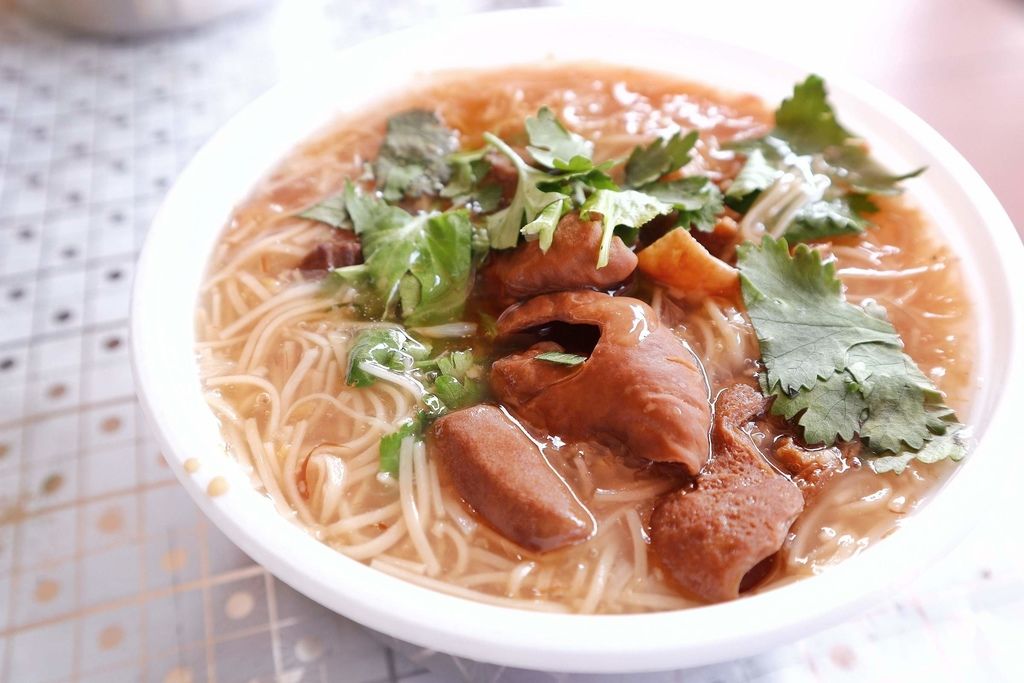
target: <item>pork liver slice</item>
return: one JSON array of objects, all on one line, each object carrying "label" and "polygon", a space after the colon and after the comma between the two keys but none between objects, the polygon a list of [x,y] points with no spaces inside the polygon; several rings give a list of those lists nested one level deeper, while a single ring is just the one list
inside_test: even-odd
[{"label": "pork liver slice", "polygon": [[542,553],[577,543],[590,537],[595,531],[594,518],[572,493],[568,486],[548,465],[538,445],[499,408],[489,405],[478,405],[451,413],[437,420],[430,430],[428,444],[444,478],[487,524],[510,540],[531,551]]}]

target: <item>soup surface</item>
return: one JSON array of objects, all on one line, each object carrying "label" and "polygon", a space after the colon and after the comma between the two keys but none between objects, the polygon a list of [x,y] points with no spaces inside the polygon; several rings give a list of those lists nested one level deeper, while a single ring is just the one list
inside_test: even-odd
[{"label": "soup surface", "polygon": [[[589,439],[546,431],[486,387],[492,364],[537,342],[555,341],[570,358],[541,365],[553,372],[576,372],[571,364],[598,365],[593,323],[528,325],[509,333],[504,301],[484,281],[497,262],[496,251],[476,262],[476,283],[462,312],[448,321],[404,322],[409,333],[436,353],[472,348],[475,363],[461,379],[485,387],[471,403],[502,406],[505,417],[480,417],[484,426],[511,421],[538,445],[540,455],[578,507],[566,540],[557,533],[508,532],[509,520],[466,501],[492,475],[445,469],[440,458],[463,456],[449,413],[419,438],[400,438],[382,449],[382,440],[422,411],[423,387],[383,377],[352,386],[352,353],[367,329],[399,329],[393,316],[368,314],[350,283],[325,273],[334,265],[348,266],[360,258],[330,223],[298,215],[344,190],[349,180],[372,193],[366,166],[378,157],[389,117],[408,110],[427,110],[456,133],[459,150],[481,149],[488,131],[523,153],[524,121],[546,106],[570,130],[593,143],[593,162],[628,159],[635,148],[680,132],[700,131],[694,147],[674,177],[703,176],[727,194],[752,153],[729,143],[766,136],[776,124],[772,109],[758,99],[655,74],[602,66],[578,65],[569,68],[522,68],[498,72],[451,74],[341,120],[283,160],[232,216],[214,253],[197,312],[198,353],[207,400],[220,419],[228,446],[285,515],[332,548],[393,575],[445,592],[491,603],[541,610],[612,613],[676,609],[730,596],[680,579],[680,560],[651,546],[660,532],[653,511],[665,501],[716,495],[711,472],[636,454],[615,439]],[[728,438],[762,458],[758,477],[794,487],[799,514],[787,514],[778,543],[726,591],[761,591],[828,568],[892,532],[955,469],[955,462],[908,462],[902,472],[874,467],[866,445],[848,434],[826,447],[810,441],[797,422],[762,408],[737,414],[734,425],[725,424],[721,399],[717,416],[701,428],[714,462]],[[971,395],[971,307],[957,260],[908,198],[871,193],[870,228],[808,241],[812,250],[833,261],[848,303],[883,308],[913,361],[954,410],[965,412]],[[665,283],[642,257],[640,270],[603,289],[651,305],[644,322],[669,330],[679,341],[685,364],[701,371],[694,405],[711,419],[709,399],[738,384],[760,397],[763,350],[736,284],[689,288],[675,279]],[[759,204],[742,211],[719,206],[712,231],[690,231],[732,279],[745,238],[756,244],[766,226],[745,219]],[[618,248],[642,252],[680,232],[654,219],[629,248],[615,238],[611,268]],[[394,200],[412,215],[449,203],[425,193]],[[514,491],[487,494],[503,505],[542,505]],[[631,375],[595,383],[599,394],[611,382],[629,383]],[[502,464],[479,454],[483,469]],[[383,450],[394,450],[389,466],[382,465]],[[621,184],[622,165],[607,172]],[[712,506],[712,527],[724,519]]]}]

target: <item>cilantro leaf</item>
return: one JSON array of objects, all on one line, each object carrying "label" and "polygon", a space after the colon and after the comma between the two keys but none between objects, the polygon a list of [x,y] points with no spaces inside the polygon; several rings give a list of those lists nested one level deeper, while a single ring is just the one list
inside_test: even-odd
[{"label": "cilantro leaf", "polygon": [[525,124],[530,144],[527,149],[536,162],[551,169],[566,170],[584,170],[592,166],[590,162],[593,152],[593,144],[575,133],[568,131],[546,105],[540,109],[535,117],[527,117]]},{"label": "cilantro leaf", "polygon": [[522,234],[529,236],[537,235],[541,252],[545,252],[550,248],[557,225],[562,215],[567,211],[568,199],[561,199],[553,202],[540,212],[534,220],[526,224],[521,230]]},{"label": "cilantro leaf", "polygon": [[956,462],[961,460],[967,455],[967,445],[964,438],[964,429],[959,427],[953,427],[946,434],[933,438],[920,450],[916,452],[903,452],[893,455],[884,455],[872,458],[868,462],[873,471],[880,473],[892,471],[898,474],[902,473],[912,459],[923,463],[930,464],[946,459]]},{"label": "cilantro leaf", "polygon": [[517,170],[518,178],[515,194],[507,208],[487,216],[486,222],[491,248],[502,249],[515,247],[518,242],[521,225],[533,222],[541,212],[554,202],[563,200],[566,196],[559,192],[541,190],[537,185],[546,181],[555,183],[558,179],[543,171],[530,166],[501,139],[489,133],[485,133],[484,137],[493,147],[512,161]]},{"label": "cilantro leaf", "polygon": [[492,212],[498,205],[502,196],[502,187],[495,183],[484,183],[491,168],[491,163],[486,157],[489,149],[485,147],[481,149],[455,153],[449,156],[451,175],[448,183],[442,191],[440,196],[451,199],[454,206],[472,205],[472,209],[481,213]]},{"label": "cilantro leaf", "polygon": [[795,85],[792,96],[783,101],[776,113],[776,127],[771,136],[784,140],[796,154],[805,155],[821,154],[824,162],[832,167],[829,175],[858,192],[888,194],[897,193],[896,183],[918,175],[925,170],[920,168],[904,174],[892,174],[872,160],[864,143],[840,124],[832,107],[828,101],[824,80],[819,76],[811,74],[803,83]]},{"label": "cilantro leaf", "polygon": [[658,137],[646,147],[636,146],[626,162],[625,173],[625,182],[627,186],[635,188],[655,182],[665,175],[682,167],[689,161],[691,152],[698,138],[698,131],[694,130],[684,136],[677,132],[667,139]]},{"label": "cilantro leaf", "polygon": [[955,419],[952,410],[942,404],[942,395],[921,372],[911,358],[900,348],[863,345],[850,350],[848,372],[856,378],[868,403],[868,413],[861,427],[861,434],[874,452],[889,451],[898,452],[904,444],[912,450],[919,450],[933,435],[945,433]]},{"label": "cilantro leaf", "polygon": [[[640,190],[621,191],[608,174],[615,161],[595,165],[590,158],[592,148],[589,142],[566,130],[549,109],[543,108],[527,122],[531,153],[538,162],[549,166],[550,171],[529,166],[507,143],[489,132],[483,136],[489,145],[512,161],[517,173],[516,191],[508,207],[485,217],[491,248],[502,249],[515,247],[521,234],[537,238],[543,252],[549,248],[559,221],[564,214],[578,207],[585,220],[591,211],[602,214],[604,230],[598,256],[598,268],[606,266],[612,237],[617,227],[636,229],[655,216],[673,211],[671,206]],[[710,190],[702,184],[682,183],[661,188],[680,203],[680,214],[687,223],[705,225],[707,211],[721,206],[716,187]]]},{"label": "cilantro leaf", "polygon": [[486,396],[484,369],[469,350],[450,351],[429,359],[427,347],[413,339],[402,328],[368,328],[360,332],[349,351],[347,382],[351,386],[368,387],[381,380],[365,369],[368,364],[402,375],[423,388],[424,392],[420,398],[420,407],[414,418],[407,420],[395,431],[382,437],[379,444],[379,471],[397,474],[401,441],[409,436],[420,439],[431,422],[447,412],[478,403]]},{"label": "cilantro leaf", "polygon": [[471,350],[462,350],[444,354],[436,358],[433,362],[439,373],[460,380],[464,380],[475,373],[474,357]]},{"label": "cilantro leaf", "polygon": [[760,148],[755,147],[749,152],[745,163],[725,193],[725,203],[735,210],[745,214],[760,193],[770,187],[781,172],[777,167],[767,161],[764,154]]},{"label": "cilantro leaf", "polygon": [[791,420],[801,413],[798,423],[804,430],[804,439],[809,444],[832,443],[837,439],[851,440],[859,430],[863,412],[866,408],[866,403],[855,382],[847,373],[835,373],[829,377],[815,384],[809,389],[797,393],[791,396],[779,391],[772,406],[772,413]]},{"label": "cilantro leaf", "polygon": [[314,205],[297,215],[301,217],[325,223],[335,228],[340,228],[348,223],[348,215],[345,205],[345,198],[343,193],[324,200]]},{"label": "cilantro leaf", "polygon": [[662,202],[671,205],[677,215],[677,225],[688,229],[693,228],[703,232],[710,232],[714,230],[718,216],[724,209],[722,195],[718,187],[706,176],[694,176],[675,180],[654,183],[641,188],[642,192]]},{"label": "cilantro leaf", "polygon": [[361,264],[333,270],[334,277],[354,284],[360,292],[359,303],[367,315],[378,319],[401,318],[410,325],[430,324],[460,317],[472,284],[474,256],[473,227],[466,212],[461,210],[442,213],[426,213],[414,216],[371,195],[361,194],[351,182],[345,190],[345,203],[356,233],[360,236],[365,262]]},{"label": "cilantro leaf", "polygon": [[486,394],[483,366],[475,359],[471,350],[447,351],[428,359],[429,348],[410,336],[400,327],[388,328],[367,328],[360,332],[349,351],[346,381],[350,386],[368,387],[379,381],[378,377],[365,369],[369,365],[406,376],[425,389],[421,399],[428,417],[433,418],[452,410],[478,402]]},{"label": "cilantro leaf", "polygon": [[834,167],[841,170],[836,175],[836,179],[841,179],[855,192],[865,194],[897,195],[903,191],[897,185],[902,181],[919,176],[927,169],[923,166],[902,174],[893,174],[871,159],[866,150],[859,146],[850,146],[831,154],[825,153],[825,160]]},{"label": "cilantro leaf", "polygon": [[434,387],[434,393],[450,410],[474,403],[473,399],[481,393],[481,385],[475,381],[467,383],[447,375],[442,375],[437,378]]},{"label": "cilantro leaf", "polygon": [[608,161],[598,165],[582,166],[577,170],[558,173],[550,175],[539,182],[538,187],[544,191],[561,193],[577,205],[583,204],[588,194],[599,189],[620,189],[606,172],[615,165],[615,161]]},{"label": "cilantro leaf", "polygon": [[781,187],[782,193],[796,203],[788,211],[779,211],[782,220],[792,224],[765,225],[769,234],[783,235],[791,242],[820,239],[863,232],[871,223],[865,216],[874,211],[866,196],[870,194],[898,194],[900,181],[919,175],[924,169],[920,168],[905,174],[893,174],[876,162],[863,141],[841,125],[828,99],[824,82],[819,76],[811,75],[804,82],[796,85],[791,96],[783,101],[775,114],[776,124],[771,133],[761,138],[743,141],[732,146],[747,153],[747,161],[726,193],[726,203],[736,211],[747,212],[776,183],[793,182],[794,178],[785,175],[790,172],[805,185],[805,197],[793,196],[790,187]]},{"label": "cilantro leaf", "polygon": [[722,196],[716,185],[707,176],[695,176],[666,181],[659,180],[664,176],[677,170],[689,161],[693,147],[698,139],[698,131],[692,131],[683,137],[678,131],[668,139],[657,138],[646,147],[636,146],[626,163],[625,180],[627,186],[671,206],[677,215],[677,225],[689,229],[693,228],[706,232],[712,231],[723,208]]},{"label": "cilantro leaf", "polygon": [[366,362],[388,370],[404,372],[412,368],[417,360],[425,358],[428,353],[427,347],[409,336],[402,328],[371,328],[362,331],[357,337],[348,354],[348,364],[346,383],[351,386],[364,387],[371,386],[377,379],[373,376],[360,367]]},{"label": "cilantro leaf", "polygon": [[533,359],[564,365],[573,366],[581,364],[588,359],[584,356],[575,354],[560,352],[545,352],[536,355]]},{"label": "cilantro leaf", "polygon": [[420,364],[420,370],[425,372],[425,381],[431,392],[440,402],[431,416],[436,417],[450,410],[454,410],[480,402],[486,393],[483,368],[470,349],[447,352],[425,363]]},{"label": "cilantro leaf", "polygon": [[835,372],[845,368],[849,350],[856,345],[871,342],[900,346],[898,336],[887,321],[877,319],[843,300],[840,281],[835,277],[833,263],[822,263],[818,253],[801,245],[791,258],[786,241],[765,237],[760,248],[749,243],[740,246],[738,264],[745,303],[759,340],[768,372],[768,388],[773,391],[778,385],[786,393],[811,386],[820,379],[827,379]]},{"label": "cilantro leaf", "polygon": [[775,115],[776,123],[773,135],[786,140],[797,154],[814,154],[832,146],[843,145],[852,135],[839,124],[834,111],[828,101],[824,81],[820,76],[812,74],[802,83],[797,84],[794,88],[792,96],[783,100]]},{"label": "cilantro leaf", "polygon": [[869,223],[854,209],[855,204],[846,197],[838,197],[830,200],[822,199],[806,205],[797,212],[783,236],[792,244],[838,236],[859,234],[865,231]]},{"label": "cilantro leaf", "polygon": [[386,134],[373,167],[378,189],[386,199],[392,201],[405,196],[436,195],[442,190],[450,174],[447,158],[459,146],[455,134],[440,121],[436,114],[430,111],[414,109],[388,118]]},{"label": "cilantro leaf", "polygon": [[632,228],[639,228],[657,216],[672,212],[672,206],[644,193],[633,190],[613,190],[601,189],[593,193],[580,208],[580,216],[586,221],[593,212],[601,215],[603,228],[597,263],[598,269],[608,264],[611,241],[616,227],[621,226]]},{"label": "cilantro leaf", "polygon": [[[410,436],[421,441],[427,428],[433,421],[450,411],[479,403],[486,394],[486,388],[482,380],[482,369],[474,362],[471,350],[453,352],[440,357],[431,362],[444,369],[433,378],[430,392],[421,397],[423,407],[416,413],[415,417],[404,421],[396,431],[381,437],[379,445],[379,471],[398,475],[401,441]],[[416,379],[429,384],[430,380],[424,380],[420,374]],[[450,362],[445,364],[446,357]]]},{"label": "cilantro leaf", "polygon": [[442,197],[452,199],[453,204],[462,205],[471,201],[478,192],[478,185],[488,172],[490,165],[486,159],[487,148],[454,153],[448,156],[450,172],[449,180],[440,193]]},{"label": "cilantro leaf", "polygon": [[381,437],[379,444],[379,464],[378,471],[397,476],[399,469],[399,464],[401,444],[404,439],[410,437],[421,438],[422,430],[418,420],[410,419],[403,422],[396,431]]},{"label": "cilantro leaf", "polygon": [[[948,446],[930,445],[934,440],[960,429],[952,410],[943,404],[941,395],[904,351],[902,341],[880,307],[863,308],[846,302],[832,263],[823,264],[818,253],[800,244],[791,257],[786,240],[765,237],[760,247],[748,243],[739,247],[738,264],[744,301],[759,342],[765,372],[761,379],[763,392],[775,397],[772,412],[798,421],[806,443],[832,445],[837,439],[848,440],[858,436],[873,454],[922,454],[922,459],[937,457],[962,457],[962,452]],[[907,459],[886,461],[892,470],[905,466]]]}]

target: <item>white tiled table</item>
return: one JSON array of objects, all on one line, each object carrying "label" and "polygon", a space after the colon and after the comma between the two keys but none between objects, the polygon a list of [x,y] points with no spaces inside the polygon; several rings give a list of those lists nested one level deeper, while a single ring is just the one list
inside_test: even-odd
[{"label": "white tiled table", "polygon": [[[201,517],[163,464],[135,403],[126,354],[127,307],[133,262],[154,210],[177,171],[215,128],[253,96],[311,59],[362,38],[431,18],[504,4],[463,0],[437,8],[428,2],[323,2],[296,0],[198,31],[141,42],[99,42],[61,35],[17,17],[0,1],[0,681],[155,681],[159,683],[345,681],[497,681],[592,680],[494,668],[426,652],[370,633],[296,594],[255,565]],[[1010,0],[981,0],[965,7],[949,0],[884,4],[871,0],[842,11],[783,1],[776,3],[730,3],[729,8],[678,6],[634,9],[680,21],[721,21],[753,44],[781,43],[822,51],[822,65],[854,68],[916,109],[965,150],[1003,197],[1020,226],[1024,221],[1019,165],[1024,153],[1024,127],[1018,123],[1024,99],[1024,18]],[[657,681],[828,680],[1022,680],[1019,645],[1024,638],[1024,556],[1019,529],[1007,532],[1019,515],[1008,505],[986,513],[993,521],[940,566],[882,608],[811,638],[753,659],[687,672],[646,677]],[[838,15],[847,30],[836,35],[811,28]]]}]

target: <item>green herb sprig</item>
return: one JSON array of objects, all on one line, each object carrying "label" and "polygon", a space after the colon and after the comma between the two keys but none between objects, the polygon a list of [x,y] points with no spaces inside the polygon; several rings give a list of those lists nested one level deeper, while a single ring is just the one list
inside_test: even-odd
[{"label": "green herb sprig", "polygon": [[884,456],[891,470],[921,453],[931,461],[942,458],[959,459],[965,454],[960,425],[940,393],[904,351],[902,341],[880,306],[862,307],[846,302],[832,263],[823,263],[818,252],[800,244],[791,257],[787,240],[765,237],[761,245],[745,244],[739,248],[738,266],[744,303],[758,339],[765,370],[761,380],[764,393],[775,398],[771,411],[797,422],[807,443],[831,445],[840,440],[862,439],[870,455]]}]

